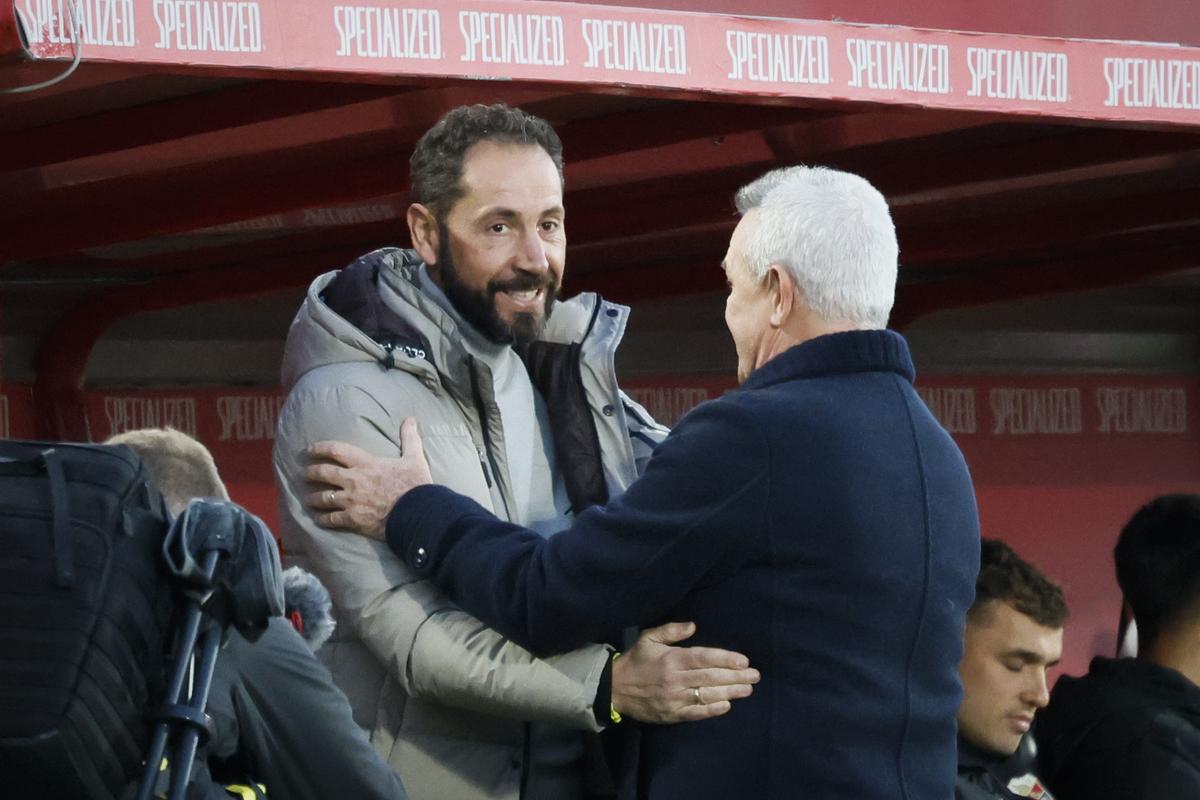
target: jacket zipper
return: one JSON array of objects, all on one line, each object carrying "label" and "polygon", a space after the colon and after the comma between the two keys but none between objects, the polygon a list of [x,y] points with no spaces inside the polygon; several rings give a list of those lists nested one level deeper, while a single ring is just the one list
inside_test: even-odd
[{"label": "jacket zipper", "polygon": [[492,488],[493,484],[487,464],[486,459],[486,455],[482,446],[476,444],[475,447],[487,486],[490,490]]},{"label": "jacket zipper", "polygon": [[[467,362],[471,388],[477,416],[480,422],[480,430],[484,441],[483,445],[475,444],[476,450],[485,479],[486,484],[489,489],[493,488],[493,480],[488,465],[489,461],[490,439],[488,432],[486,411],[475,371],[475,357],[468,355]],[[505,506],[507,511],[507,501],[503,501]]]}]

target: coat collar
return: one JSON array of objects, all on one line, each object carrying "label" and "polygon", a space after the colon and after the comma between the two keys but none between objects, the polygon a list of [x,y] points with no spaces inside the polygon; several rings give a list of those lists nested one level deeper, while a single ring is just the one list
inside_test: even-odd
[{"label": "coat collar", "polygon": [[844,332],[820,336],[794,346],[755,370],[741,386],[745,389],[757,389],[790,380],[840,374],[887,371],[895,372],[911,383],[916,375],[907,343],[901,335],[889,330],[865,330]]},{"label": "coat collar", "polygon": [[972,769],[981,771],[991,769],[1003,763],[1008,758],[984,750],[967,741],[960,735],[957,740],[958,760],[959,770]]},{"label": "coat collar", "polygon": [[[468,397],[471,378],[469,362],[478,361],[461,329],[465,322],[448,312],[422,288],[418,273],[423,264],[414,251],[386,247],[362,256],[344,269],[316,278],[289,334],[284,363],[284,382],[289,386],[305,372],[323,364],[366,359],[414,374],[434,392],[445,386],[457,395]],[[543,335],[543,341],[581,345],[584,359],[608,365],[623,333],[629,309],[606,301],[594,293],[584,293],[557,303]],[[329,336],[313,336],[313,329],[325,331]],[[331,297],[335,281],[342,286]],[[337,302],[332,306],[326,301],[336,296]]]}]

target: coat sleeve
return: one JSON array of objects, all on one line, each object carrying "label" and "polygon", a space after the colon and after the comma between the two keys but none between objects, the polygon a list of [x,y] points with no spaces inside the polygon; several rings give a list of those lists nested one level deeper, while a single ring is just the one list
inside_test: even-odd
[{"label": "coat sleeve", "polygon": [[1058,746],[1065,748],[1057,752],[1052,748],[1042,749],[1041,762],[1053,771],[1044,775],[1058,800],[1090,800],[1094,798],[1200,798],[1200,764],[1196,761],[1195,728],[1191,723],[1175,716],[1171,710],[1159,710],[1157,719],[1146,720],[1140,713],[1115,713],[1098,724],[1077,744]]},{"label": "coat sleeve", "polygon": [[601,675],[609,659],[608,647],[591,643],[551,660],[541,660],[453,605],[437,587],[395,558],[383,544],[319,527],[304,505],[304,448],[325,438],[346,441],[379,456],[397,456],[400,421],[418,411],[412,399],[399,390],[386,409],[367,392],[350,385],[295,388],[281,411],[274,456],[285,544],[303,550],[328,588],[343,620],[409,696],[430,698],[456,707],[510,718],[544,721],[586,730],[600,730],[593,708]]},{"label": "coat sleeve", "polygon": [[546,539],[531,531],[499,520],[473,501],[440,486],[422,486],[400,499],[387,521],[388,544],[421,574],[431,576],[458,604],[535,652],[563,652],[618,626],[654,624],[713,571],[729,572],[764,550],[770,466],[767,442],[747,410],[719,400],[695,411],[657,448],[644,474],[620,497],[580,515],[570,529]]},{"label": "coat sleeve", "polygon": [[1113,782],[1108,786],[1121,788],[1113,796],[1136,798],[1183,798],[1200,797],[1200,766],[1194,758],[1194,745],[1182,745],[1190,740],[1194,741],[1196,734],[1191,724],[1166,713],[1150,733],[1119,753],[1110,753],[1114,760],[1106,761],[1114,768]]}]

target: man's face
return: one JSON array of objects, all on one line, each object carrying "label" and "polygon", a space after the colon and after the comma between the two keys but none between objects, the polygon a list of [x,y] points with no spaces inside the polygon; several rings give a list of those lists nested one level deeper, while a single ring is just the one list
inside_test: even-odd
[{"label": "man's face", "polygon": [[470,148],[464,158],[461,182],[464,194],[438,224],[439,235],[438,258],[434,274],[453,305],[465,319],[496,343],[520,343],[534,340],[541,334],[559,291],[563,274],[566,244],[562,190],[558,172],[549,155],[541,147],[481,141]]},{"label": "man's face", "polygon": [[1049,697],[1047,671],[1061,659],[1063,629],[1045,627],[1005,602],[989,600],[989,605],[968,619],[960,675],[963,684],[964,698],[957,715],[960,735],[970,743],[987,751],[1005,756],[1015,752],[1023,735],[1029,730],[1036,711],[1046,705]]},{"label": "man's face", "polygon": [[750,210],[739,222],[733,233],[727,253],[722,265],[729,288],[725,311],[725,321],[733,340],[738,358],[737,373],[738,382],[742,383],[762,362],[764,342],[773,308],[771,295],[765,283],[752,277],[745,260],[745,243],[757,222],[755,210]]}]

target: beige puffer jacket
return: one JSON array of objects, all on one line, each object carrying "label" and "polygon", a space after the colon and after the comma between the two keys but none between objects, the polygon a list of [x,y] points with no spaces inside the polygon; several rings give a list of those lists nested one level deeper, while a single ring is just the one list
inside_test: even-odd
[{"label": "beige puffer jacket", "polygon": [[[431,583],[418,579],[380,543],[319,528],[304,507],[303,450],[312,442],[329,439],[347,441],[383,457],[398,455],[400,422],[416,416],[434,479],[470,497],[503,517],[509,496],[501,426],[490,390],[490,371],[463,349],[452,319],[414,283],[420,263],[412,252],[386,248],[359,259],[378,269],[378,293],[391,293],[391,306],[410,328],[408,341],[384,346],[331,310],[320,296],[338,272],[316,278],[289,332],[281,375],[288,397],[279,417],[273,460],[280,495],[282,541],[293,559],[317,573],[331,591],[339,621],[340,639],[325,646],[323,656],[354,707],[356,720],[372,731],[374,745],[399,772],[413,800],[519,798],[525,721],[540,721],[583,730],[598,730],[592,706],[609,653],[604,645],[592,645],[553,658],[539,659],[452,605]],[[627,309],[586,294],[557,305],[544,338],[558,342],[579,342],[579,375],[595,425],[606,487],[612,495],[627,488],[666,432],[616,387],[613,356],[627,319]]]}]

